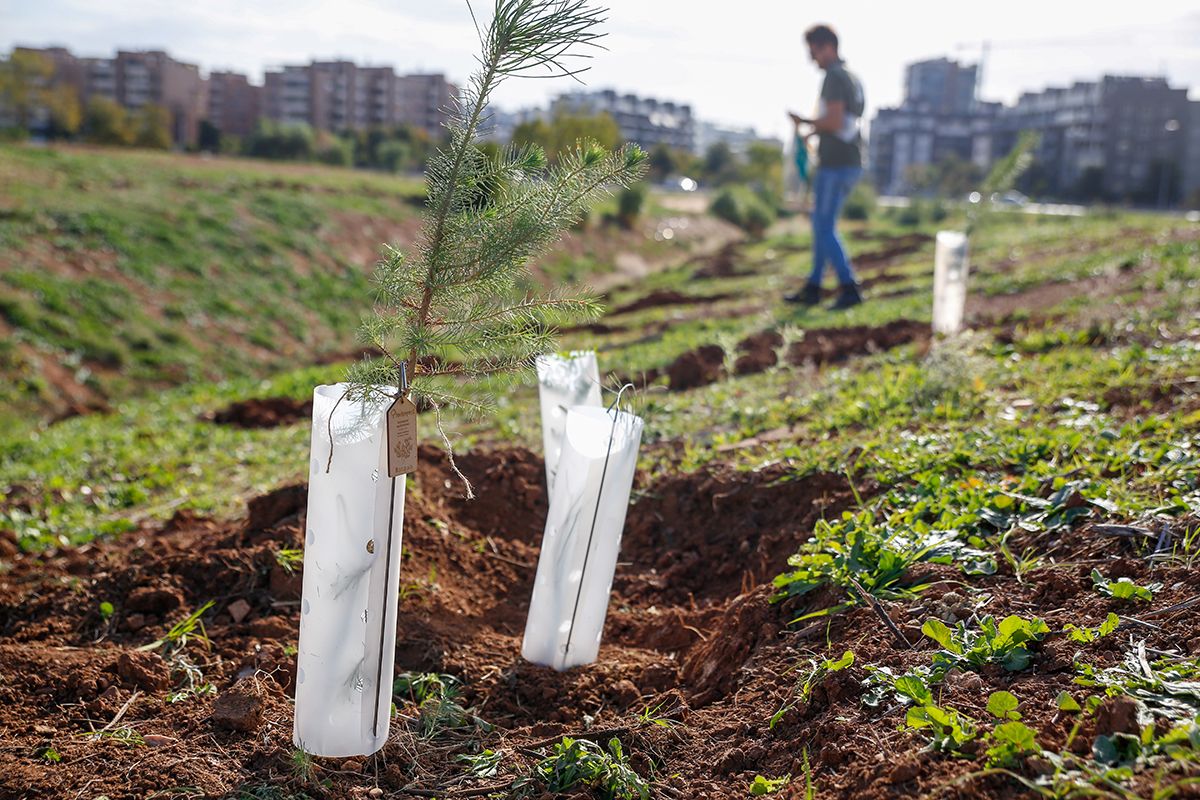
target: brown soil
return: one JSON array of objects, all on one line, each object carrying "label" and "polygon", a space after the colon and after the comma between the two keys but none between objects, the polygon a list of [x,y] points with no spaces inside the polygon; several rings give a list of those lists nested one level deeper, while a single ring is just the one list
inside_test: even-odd
[{"label": "brown soil", "polygon": [[933,241],[933,237],[922,233],[913,233],[883,239],[884,245],[878,249],[852,255],[852,262],[855,269],[874,269],[884,267],[903,257],[916,253],[928,244]]},{"label": "brown soil", "polygon": [[739,277],[756,274],[755,270],[745,267],[739,268],[739,262],[742,252],[742,242],[731,242],[713,254],[700,258],[700,265],[693,274],[693,278],[700,279]]},{"label": "brown soil", "polygon": [[[887,350],[907,343],[927,341],[931,336],[929,324],[912,320],[897,320],[881,326],[856,326],[807,330],[803,340],[792,344],[787,354],[788,362],[794,365],[835,363],[856,356]],[[704,345],[680,356],[665,369],[671,391],[680,391],[714,383],[724,375],[724,353],[718,345]],[[782,336],[776,331],[764,330],[741,341],[738,345],[739,356],[734,368],[738,375],[758,373],[775,366],[778,360],[777,351],[783,344]]]},{"label": "brown soil", "polygon": [[723,293],[708,295],[690,295],[675,290],[663,289],[654,291],[638,299],[609,312],[609,317],[658,307],[697,304],[709,304],[728,299],[734,295]]},{"label": "brown soil", "polygon": [[233,402],[228,406],[213,413],[210,418],[215,423],[250,429],[279,427],[311,419],[312,415],[312,399],[301,401],[286,397],[271,397],[269,398],[254,398]]},{"label": "brown soil", "polygon": [[[468,453],[460,461],[481,495],[468,503],[439,451],[424,448],[406,513],[397,671],[438,670],[463,682],[462,701],[496,729],[418,739],[405,721],[416,710],[401,697],[388,746],[375,758],[314,759],[315,780],[303,786],[292,761],[291,711],[299,579],[275,561],[278,550],[303,546],[305,488],[291,486],[254,501],[247,522],[216,522],[182,512],[165,524],[108,541],[32,556],[6,549],[0,586],[0,797],[143,797],[191,786],[189,796],[238,797],[273,786],[305,791],[312,797],[406,796],[405,788],[453,798],[453,787],[504,786],[504,779],[470,780],[453,756],[482,746],[504,751],[506,769],[527,768],[557,736],[617,731],[638,772],[659,775],[655,797],[741,798],[755,775],[803,774],[806,754],[823,797],[896,798],[942,790],[939,797],[1022,797],[1018,784],[995,777],[948,784],[982,768],[982,757],[957,759],[924,753],[919,736],[899,730],[903,708],[868,709],[858,701],[866,662],[898,669],[928,662],[931,647],[916,631],[923,618],[966,614],[975,601],[985,614],[1038,613],[1057,631],[1066,622],[1097,621],[1109,610],[1131,612],[1094,592],[1087,571],[1100,560],[1107,572],[1164,584],[1153,603],[1136,609],[1158,627],[1137,630],[1150,647],[1200,650],[1200,620],[1190,609],[1166,610],[1200,590],[1195,573],[1172,567],[1150,569],[1135,541],[1088,527],[1017,543],[1071,562],[1018,580],[1004,571],[963,590],[955,567],[929,565],[910,577],[935,585],[907,608],[893,603],[887,610],[916,648],[899,648],[869,610],[858,609],[808,625],[788,626],[789,618],[845,599],[825,590],[803,603],[769,604],[769,581],[822,516],[834,516],[851,503],[849,484],[839,475],[794,475],[781,463],[752,473],[720,467],[636,482],[599,661],[562,674],[521,661],[519,649],[546,508],[541,459],[523,449]],[[1047,747],[1061,746],[1074,719],[1054,713],[1053,697],[1072,686],[1074,645],[1056,633],[1041,646],[1033,669],[1018,673],[969,673],[949,680],[941,701],[982,720],[988,691],[1010,689]],[[182,652],[218,692],[169,702],[186,675],[159,650],[138,650],[209,599],[216,603],[204,620],[211,647],[194,638]],[[806,701],[794,694],[808,660],[848,651],[857,654],[856,666],[817,682]],[[1127,637],[1118,635],[1084,648],[1087,661],[1106,664],[1117,660]],[[1099,724],[1123,726],[1128,711],[1115,704],[1086,724],[1080,741],[1090,742]],[[647,706],[679,723],[667,728],[636,721]],[[793,705],[772,729],[767,720],[789,702]],[[99,612],[103,601],[116,607],[108,620]]]}]

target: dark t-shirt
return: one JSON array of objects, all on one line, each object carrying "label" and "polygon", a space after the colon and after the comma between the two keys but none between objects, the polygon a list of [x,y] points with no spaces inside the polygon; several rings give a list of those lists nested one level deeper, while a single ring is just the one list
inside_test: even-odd
[{"label": "dark t-shirt", "polygon": [[828,67],[820,95],[822,116],[829,101],[840,101],[844,104],[845,112],[843,131],[839,134],[823,133],[819,135],[818,157],[821,165],[829,167],[862,167],[861,136],[858,130],[858,121],[865,108],[863,88],[857,77],[847,70],[843,61],[838,61]]}]

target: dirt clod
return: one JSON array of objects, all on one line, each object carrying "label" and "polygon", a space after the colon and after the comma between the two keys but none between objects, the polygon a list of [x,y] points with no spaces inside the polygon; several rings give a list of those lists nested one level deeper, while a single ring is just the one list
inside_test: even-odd
[{"label": "dirt clod", "polygon": [[122,652],[116,663],[116,672],[124,680],[140,689],[147,691],[162,691],[170,686],[170,668],[156,652],[135,651]]},{"label": "dirt clod", "polygon": [[263,717],[265,689],[259,681],[253,678],[245,678],[219,693],[213,705],[211,720],[218,726],[232,730],[250,732],[258,729]]}]

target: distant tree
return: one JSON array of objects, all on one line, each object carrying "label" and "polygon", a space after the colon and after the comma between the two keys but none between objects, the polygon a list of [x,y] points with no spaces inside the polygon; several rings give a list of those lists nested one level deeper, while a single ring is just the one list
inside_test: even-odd
[{"label": "distant tree", "polygon": [[653,181],[662,181],[679,170],[679,160],[674,152],[667,144],[659,143],[650,152],[648,162],[648,177]]},{"label": "distant tree", "polygon": [[0,61],[0,107],[6,108],[12,114],[18,128],[28,130],[32,121],[35,110],[43,104],[47,83],[53,73],[53,63],[41,54],[28,51],[14,50],[7,59]]},{"label": "distant tree", "polygon": [[782,150],[778,145],[762,141],[755,141],[748,146],[742,171],[745,180],[756,188],[765,199],[777,203],[782,194],[783,187]]},{"label": "distant tree", "polygon": [[202,151],[216,153],[221,152],[222,148],[222,133],[220,129],[208,120],[200,120],[197,144],[198,149]]},{"label": "distant tree", "polygon": [[394,139],[381,143],[376,151],[373,165],[390,172],[399,172],[408,167],[412,160],[413,148],[409,143]]},{"label": "distant tree", "polygon": [[330,134],[322,134],[318,139],[315,154],[316,161],[333,166],[352,166],[354,162],[354,145],[352,141]]},{"label": "distant tree", "polygon": [[560,154],[572,151],[578,142],[590,140],[609,150],[619,147],[622,140],[619,127],[611,115],[603,113],[593,115],[558,112],[549,121],[538,119],[519,124],[511,137],[514,144],[523,145],[534,144],[542,147],[552,162],[556,162]]},{"label": "distant tree", "polygon": [[52,138],[72,138],[79,132],[83,119],[83,112],[76,89],[68,85],[60,84],[46,88],[43,99],[49,113],[50,126],[47,134]]},{"label": "distant tree", "polygon": [[91,143],[107,145],[127,145],[133,142],[134,137],[126,110],[110,97],[94,96],[89,99],[84,116],[83,128],[85,139]]},{"label": "distant tree", "polygon": [[170,149],[172,142],[171,128],[172,124],[172,116],[169,110],[159,104],[146,104],[137,110],[132,120],[132,126],[134,133],[133,144],[138,147],[153,149]]},{"label": "distant tree", "polygon": [[713,142],[704,153],[704,159],[701,165],[701,175],[703,179],[714,185],[729,184],[742,178],[737,158],[727,142]]},{"label": "distant tree", "polygon": [[250,156],[269,159],[290,160],[311,160],[315,152],[315,135],[311,127],[303,123],[280,123],[266,119],[259,121],[254,132],[243,140],[243,153]]}]

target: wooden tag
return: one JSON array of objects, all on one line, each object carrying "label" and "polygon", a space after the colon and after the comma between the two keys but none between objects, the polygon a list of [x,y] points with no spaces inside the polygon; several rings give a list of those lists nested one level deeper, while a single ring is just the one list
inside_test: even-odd
[{"label": "wooden tag", "polygon": [[388,472],[389,477],[395,477],[417,471],[417,408],[408,398],[399,398],[389,408],[386,413]]}]

